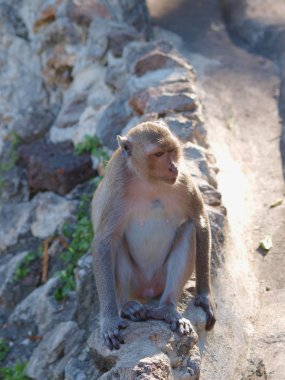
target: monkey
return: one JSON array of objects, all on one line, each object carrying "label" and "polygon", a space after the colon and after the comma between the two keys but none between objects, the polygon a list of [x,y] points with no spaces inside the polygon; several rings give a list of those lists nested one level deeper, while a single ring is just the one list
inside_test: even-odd
[{"label": "monkey", "polygon": [[[126,319],[137,321],[152,319],[163,320],[167,322],[172,330],[182,336],[190,333],[192,324],[177,311],[177,305],[185,284],[196,267],[196,295],[195,304],[202,307],[206,313],[206,329],[210,330],[216,322],[210,286],[210,257],[211,239],[209,221],[202,197],[186,168],[182,145],[166,124],[157,122],[144,122],[134,127],[124,136],[117,136],[118,146],[107,165],[105,175],[94,194],[92,201],[92,217],[94,232],[92,247],[94,271],[100,306],[100,332],[105,345],[110,349],[119,349],[124,342],[120,329],[126,328],[129,324]],[[158,302],[148,302],[154,300]]]}]

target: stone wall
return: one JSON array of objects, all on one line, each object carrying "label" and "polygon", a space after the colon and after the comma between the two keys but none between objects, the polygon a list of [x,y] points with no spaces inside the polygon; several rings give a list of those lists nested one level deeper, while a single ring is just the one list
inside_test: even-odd
[{"label": "stone wall", "polygon": [[[225,211],[221,204],[221,196],[217,189],[215,160],[210,150],[200,102],[195,87],[195,74],[190,64],[177,51],[169,41],[153,36],[145,3],[128,0],[91,0],[87,1],[57,0],[18,1],[11,5],[9,1],[0,2],[0,52],[1,60],[0,83],[0,150],[1,158],[0,205],[0,335],[9,348],[1,364],[8,367],[19,360],[27,363],[26,373],[30,378],[40,380],[44,378],[73,380],[77,379],[118,378],[198,379],[200,360],[195,331],[190,337],[180,338],[173,333],[162,322],[154,321],[132,324],[125,333],[126,343],[120,351],[112,353],[100,345],[97,328],[98,306],[89,245],[78,245],[79,257],[68,249],[76,239],[74,225],[89,228],[89,206],[81,200],[94,192],[98,176],[102,173],[102,155],[86,153],[79,155],[75,148],[89,136],[97,136],[103,145],[99,151],[110,154],[116,147],[116,134],[123,134],[139,122],[149,120],[163,120],[182,141],[190,172],[200,188],[210,216],[213,241],[212,252],[212,274],[222,262],[221,247],[223,240],[222,230]],[[204,328],[205,318],[202,310],[193,305],[193,283],[188,282],[179,307],[198,330]],[[59,299],[55,295],[62,286],[69,269],[68,253],[77,259],[75,266],[75,286]],[[71,236],[64,232],[67,227],[73,228]]]}]

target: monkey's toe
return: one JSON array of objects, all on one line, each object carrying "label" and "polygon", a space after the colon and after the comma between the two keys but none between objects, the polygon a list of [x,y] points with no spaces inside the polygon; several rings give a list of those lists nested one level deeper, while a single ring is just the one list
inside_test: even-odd
[{"label": "monkey's toe", "polygon": [[143,321],[147,319],[147,311],[145,306],[139,302],[134,300],[130,301],[128,301],[122,308],[121,312],[121,316],[129,319],[136,322],[137,321]]},{"label": "monkey's toe", "polygon": [[110,331],[104,334],[104,341],[107,347],[111,350],[120,348],[120,344],[124,344],[124,341],[120,334],[119,330],[117,329],[113,330],[115,331]]},{"label": "monkey's toe", "polygon": [[192,326],[190,321],[188,319],[184,318],[180,318],[178,319],[174,319],[174,320],[170,322],[170,327],[172,331],[176,332],[179,336],[188,335],[190,334],[192,330]]},{"label": "monkey's toe", "polygon": [[124,341],[121,335],[120,330],[121,329],[125,329],[130,324],[126,321],[125,321],[119,317],[118,317],[106,321],[101,328],[101,332],[104,343],[110,350],[116,349],[120,349],[120,344],[124,344]]},{"label": "monkey's toe", "polygon": [[195,300],[195,305],[198,306],[199,306],[205,311],[206,315],[206,330],[208,331],[212,329],[213,328],[216,321],[216,318],[214,314],[214,307],[212,301],[207,296],[197,295],[196,299]]}]

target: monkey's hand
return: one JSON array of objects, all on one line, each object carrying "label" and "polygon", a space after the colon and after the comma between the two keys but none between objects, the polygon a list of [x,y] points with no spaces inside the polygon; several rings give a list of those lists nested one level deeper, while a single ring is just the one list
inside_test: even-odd
[{"label": "monkey's hand", "polygon": [[195,304],[196,306],[200,306],[205,311],[207,320],[206,321],[206,329],[207,331],[211,330],[214,326],[216,320],[213,303],[210,295],[208,294],[198,294],[195,299]]},{"label": "monkey's hand", "polygon": [[124,344],[124,341],[121,335],[120,330],[120,329],[124,329],[129,326],[129,323],[118,316],[119,317],[112,317],[104,319],[103,320],[101,326],[101,334],[105,345],[111,350],[120,348],[120,344]]},{"label": "monkey's hand", "polygon": [[176,332],[179,336],[188,335],[192,332],[192,327],[191,322],[187,319],[182,317],[181,315],[172,304],[165,304],[167,305],[155,306],[147,306],[147,316],[153,319],[164,320],[169,323],[172,331]]}]

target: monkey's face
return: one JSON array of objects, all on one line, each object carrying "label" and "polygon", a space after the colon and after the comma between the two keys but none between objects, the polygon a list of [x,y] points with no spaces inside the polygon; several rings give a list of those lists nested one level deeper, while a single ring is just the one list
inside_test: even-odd
[{"label": "monkey's face", "polygon": [[179,151],[176,146],[167,146],[165,147],[157,146],[149,152],[148,151],[146,159],[147,165],[147,169],[148,175],[151,180],[157,180],[162,181],[169,184],[174,184],[178,176]]},{"label": "monkey's face", "polygon": [[175,136],[170,131],[167,127],[158,123],[146,122],[140,124],[129,131],[128,135],[125,137],[118,136],[118,142],[122,152],[128,161],[130,168],[140,176],[151,181],[161,181],[169,184],[173,184],[176,182],[178,175],[179,160],[181,155],[181,147],[179,142]]}]

